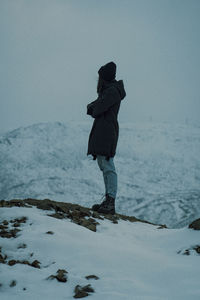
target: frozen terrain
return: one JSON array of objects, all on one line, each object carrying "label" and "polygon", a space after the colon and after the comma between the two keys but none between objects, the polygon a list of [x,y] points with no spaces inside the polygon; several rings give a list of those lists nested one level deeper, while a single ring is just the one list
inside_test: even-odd
[{"label": "frozen terrain", "polygon": [[[138,217],[157,223],[164,223],[173,228],[182,227],[200,216],[200,126],[187,124],[150,123],[146,124],[133,123],[129,124],[120,123],[120,134],[115,163],[118,174],[118,193],[116,201],[116,210],[121,213]],[[104,192],[104,188],[102,176],[96,162],[86,155],[87,151],[88,136],[92,125],[92,121],[79,123],[72,122],[66,123],[42,123],[8,132],[0,136],[0,199],[25,198],[31,197],[41,199],[48,198],[60,201],[72,202],[91,207],[93,203],[99,202]]]},{"label": "frozen terrain", "polygon": [[[16,238],[0,238],[2,256],[7,256],[8,263],[0,264],[0,300],[30,300],[43,299],[56,300],[73,299],[75,285],[84,286],[90,284],[94,291],[85,299],[112,300],[192,300],[198,300],[200,296],[200,290],[199,279],[200,275],[199,260],[199,254],[195,251],[190,251],[190,255],[183,255],[186,249],[199,245],[199,232],[188,228],[174,229],[159,229],[155,226],[138,222],[133,223],[121,220],[114,224],[108,220],[98,220],[99,224],[96,233],[72,222],[68,219],[58,219],[47,216],[47,212],[36,208],[14,207],[9,208],[1,207],[0,223],[7,221],[9,228],[13,228],[15,218],[27,217],[26,222],[17,227],[21,229]],[[60,282],[49,277],[55,275],[58,269],[67,271],[67,282]],[[33,262],[37,260],[40,268],[21,263],[11,264],[12,260]],[[89,275],[98,276],[98,280],[84,278]]]}]

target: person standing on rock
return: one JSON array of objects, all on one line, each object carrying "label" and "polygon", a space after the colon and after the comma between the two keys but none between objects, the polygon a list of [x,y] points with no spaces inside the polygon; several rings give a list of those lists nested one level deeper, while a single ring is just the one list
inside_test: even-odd
[{"label": "person standing on rock", "polygon": [[110,62],[102,66],[98,71],[99,77],[97,87],[98,99],[87,105],[87,114],[93,117],[94,119],[93,125],[89,137],[87,155],[92,155],[94,160],[97,160],[98,165],[103,174],[103,176],[105,187],[105,195],[102,203],[93,205],[92,209],[100,213],[111,214],[115,214],[115,202],[117,191],[117,175],[114,163],[114,155],[115,157],[119,133],[119,127],[117,118],[121,102],[125,98],[126,94],[122,80],[117,81],[115,78],[116,76],[116,65],[114,62]]}]

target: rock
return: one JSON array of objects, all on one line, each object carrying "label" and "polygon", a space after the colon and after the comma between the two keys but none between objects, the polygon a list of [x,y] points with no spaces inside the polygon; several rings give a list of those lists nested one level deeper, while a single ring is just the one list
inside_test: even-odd
[{"label": "rock", "polygon": [[0,233],[0,237],[5,238],[9,238],[13,237],[13,234],[5,230],[1,230]]},{"label": "rock", "polygon": [[76,286],[74,290],[75,293],[74,298],[81,298],[85,297],[89,295],[89,293],[93,293],[94,291],[94,290],[91,286],[90,284],[87,285],[82,287],[79,285]]},{"label": "rock", "polygon": [[100,216],[98,212],[94,211],[93,210],[92,217],[97,218],[103,220],[104,220],[104,218]]},{"label": "rock", "polygon": [[[78,217],[74,216],[73,218],[72,216],[72,221],[77,224],[80,225],[81,225],[82,221],[83,220],[85,220]],[[71,217],[70,218],[71,220]]]},{"label": "rock", "polygon": [[52,205],[51,207],[50,203],[46,202],[43,200],[44,201],[40,201],[42,202],[38,204],[37,207],[39,209],[48,210],[52,210]]},{"label": "rock", "polygon": [[20,229],[14,228],[16,229],[11,229],[10,232],[13,238],[14,236],[16,238],[17,237],[17,233],[21,231]]},{"label": "rock", "polygon": [[72,217],[80,218],[81,214],[82,213],[78,210],[74,210],[71,214],[72,214]]},{"label": "rock", "polygon": [[81,290],[79,292],[77,289],[77,285],[76,288],[74,292],[75,292],[74,298],[83,298],[88,296],[89,294],[88,293]]},{"label": "rock", "polygon": [[104,214],[104,217],[109,220],[116,224],[119,223],[117,221],[119,218],[115,215],[108,214]]},{"label": "rock", "polygon": [[13,221],[20,223],[26,223],[27,219],[27,217],[23,216],[25,217],[17,218]]},{"label": "rock", "polygon": [[19,227],[20,225],[20,223],[15,223],[14,222],[13,227]]},{"label": "rock", "polygon": [[91,211],[90,213],[89,209],[85,208],[81,208],[80,213],[81,217],[90,217],[91,215]]},{"label": "rock", "polygon": [[182,254],[185,255],[190,255],[190,253],[189,249],[186,249],[184,253]]},{"label": "rock", "polygon": [[66,274],[69,273],[64,269],[59,269],[58,268],[57,273],[56,275],[51,275],[46,279],[56,279],[61,282],[67,282],[68,279]]},{"label": "rock", "polygon": [[16,264],[17,262],[17,261],[13,259],[14,260],[9,260],[8,263],[9,266],[12,266]]},{"label": "rock", "polygon": [[8,225],[10,223],[6,220],[5,219],[2,223],[4,224],[2,225]]},{"label": "rock", "polygon": [[0,263],[5,263],[5,257],[3,257],[3,256],[0,252]]},{"label": "rock", "polygon": [[12,287],[16,286],[17,283],[16,280],[13,280],[11,281],[9,286]]},{"label": "rock", "polygon": [[93,224],[91,221],[84,219],[83,220],[80,224],[82,226],[87,228],[92,231],[96,232],[96,224]]},{"label": "rock", "polygon": [[90,221],[86,219],[82,219],[82,220],[80,224],[80,225],[84,227],[87,227],[92,224],[91,223]]},{"label": "rock", "polygon": [[34,260],[31,265],[31,266],[36,268],[40,268],[40,264],[41,264],[38,260]]},{"label": "rock", "polygon": [[96,225],[95,224],[91,224],[87,226],[88,229],[94,232],[96,232]]},{"label": "rock", "polygon": [[90,292],[94,292],[94,290],[89,283],[88,285],[87,285],[83,287],[82,288],[83,291]]},{"label": "rock", "polygon": [[88,222],[89,221],[94,224],[98,224],[100,223],[96,222],[97,221],[93,218],[88,218]]},{"label": "rock", "polygon": [[9,202],[9,206],[11,207],[15,206],[20,207],[27,207],[27,206],[24,202],[23,200],[17,199],[13,199],[9,201],[7,202]]},{"label": "rock", "polygon": [[63,214],[59,213],[55,213],[50,215],[49,214],[47,215],[58,219],[63,219],[64,218]]},{"label": "rock", "polygon": [[195,249],[197,253],[200,254],[200,245],[196,245],[198,246],[194,247],[194,251]]},{"label": "rock", "polygon": [[75,295],[72,297],[77,298],[83,298],[88,296],[89,294],[86,292],[80,289],[82,288],[78,285],[75,287],[74,293],[75,291]]},{"label": "rock", "polygon": [[27,265],[32,266],[30,262],[26,260],[22,260],[24,261],[18,261],[19,263]]},{"label": "rock", "polygon": [[27,245],[24,243],[22,243],[18,245],[17,249],[23,249],[27,248]]},{"label": "rock", "polygon": [[89,275],[84,277],[88,280],[93,279],[98,280],[100,278],[98,276],[94,275]]},{"label": "rock", "polygon": [[0,225],[0,230],[4,230],[8,229],[8,226],[4,225]]},{"label": "rock", "polygon": [[160,225],[157,229],[163,229],[167,228],[166,224],[162,224],[164,225]]},{"label": "rock", "polygon": [[190,224],[189,227],[190,228],[196,230],[200,230],[200,218],[198,219],[197,219]]},{"label": "rock", "polygon": [[7,206],[7,202],[5,200],[1,200],[0,203],[0,207],[4,207]]},{"label": "rock", "polygon": [[67,275],[65,274],[69,273],[67,271],[63,269],[59,269],[57,272],[57,275],[55,276],[58,281],[62,282],[66,282],[67,280]]},{"label": "rock", "polygon": [[114,224],[118,224],[118,221],[114,219],[113,222]]}]

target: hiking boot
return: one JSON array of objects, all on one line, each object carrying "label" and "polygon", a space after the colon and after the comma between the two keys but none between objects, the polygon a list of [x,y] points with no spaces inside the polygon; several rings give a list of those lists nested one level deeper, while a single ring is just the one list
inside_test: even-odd
[{"label": "hiking boot", "polygon": [[106,201],[107,194],[106,194],[100,199],[104,201],[100,204],[95,204],[92,206],[92,210],[97,211],[98,211],[98,210],[102,204]]},{"label": "hiking boot", "polygon": [[113,214],[111,215],[115,214],[115,198],[110,197],[112,196],[106,195],[106,200],[104,201],[103,202],[100,206],[97,211],[98,213],[109,214]]}]

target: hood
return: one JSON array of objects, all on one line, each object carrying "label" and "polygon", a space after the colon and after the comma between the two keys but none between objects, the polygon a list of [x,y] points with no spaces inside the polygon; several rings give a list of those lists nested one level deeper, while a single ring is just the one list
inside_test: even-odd
[{"label": "hood", "polygon": [[125,98],[126,94],[124,87],[123,80],[118,80],[120,81],[116,81],[112,84],[118,89],[121,99],[122,100]]},{"label": "hood", "polygon": [[120,81],[114,80],[111,81],[106,83],[104,88],[108,88],[112,86],[114,86],[118,91],[120,95],[121,100],[123,100],[125,98],[126,94],[124,87],[123,80],[118,80]]}]

